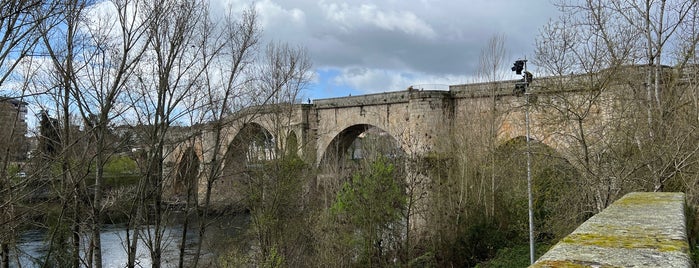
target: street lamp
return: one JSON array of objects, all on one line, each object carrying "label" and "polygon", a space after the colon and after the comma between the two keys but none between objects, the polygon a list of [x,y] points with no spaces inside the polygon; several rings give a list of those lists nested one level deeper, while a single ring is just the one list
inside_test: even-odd
[{"label": "street lamp", "polygon": [[[525,95],[525,120],[527,152],[527,180],[528,202],[529,230],[530,254],[530,263],[533,264],[535,260],[534,230],[533,219],[533,208],[532,187],[531,164],[531,148],[529,108],[529,98],[531,94],[529,90],[529,85],[533,78],[533,75],[527,71],[526,65],[527,59],[515,61],[512,71],[516,72],[517,75],[522,75],[524,78],[515,84],[514,94],[518,96]],[[523,70],[525,74],[521,74]]]}]

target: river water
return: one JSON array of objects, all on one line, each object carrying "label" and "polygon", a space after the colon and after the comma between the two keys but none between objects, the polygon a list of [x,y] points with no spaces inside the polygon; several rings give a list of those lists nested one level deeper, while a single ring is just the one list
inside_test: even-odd
[{"label": "river water", "polygon": [[[10,267],[39,267],[45,256],[48,250],[47,231],[31,230],[20,235],[20,240],[16,249],[11,250],[11,260]],[[126,231],[123,225],[105,225],[102,230],[101,234],[103,267],[108,268],[125,267],[127,262],[127,254],[125,249]],[[181,243],[182,226],[172,226],[165,229],[164,233],[162,267],[176,267],[178,263],[179,253],[179,247]],[[152,264],[148,249],[143,241],[139,240],[139,244],[137,250],[137,267],[151,267]],[[197,244],[196,230],[189,230],[185,249],[186,255],[191,257],[195,250]],[[207,264],[216,259],[211,252],[203,247],[200,266],[207,267]],[[152,229],[143,229],[143,233],[152,232]],[[216,233],[211,236],[217,236],[221,234],[219,229]],[[85,250],[83,248],[80,255],[84,257]],[[82,245],[86,245],[85,240]]]}]

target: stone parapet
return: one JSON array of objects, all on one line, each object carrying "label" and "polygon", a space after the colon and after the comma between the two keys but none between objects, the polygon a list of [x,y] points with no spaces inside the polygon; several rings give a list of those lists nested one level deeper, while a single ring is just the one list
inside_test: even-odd
[{"label": "stone parapet", "polygon": [[331,109],[347,107],[378,105],[406,103],[410,100],[410,92],[406,90],[404,91],[392,92],[353,96],[313,100],[314,108],[319,109]]},{"label": "stone parapet", "polygon": [[692,267],[686,232],[685,203],[685,195],[681,193],[629,193],[598,214],[589,219],[569,235],[564,238],[530,267]]}]

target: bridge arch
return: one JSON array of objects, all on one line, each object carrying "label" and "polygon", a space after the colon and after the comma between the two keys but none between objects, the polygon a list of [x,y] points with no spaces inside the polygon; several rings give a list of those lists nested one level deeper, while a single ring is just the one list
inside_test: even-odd
[{"label": "bridge arch", "polygon": [[328,200],[333,200],[336,194],[341,188],[343,183],[349,180],[358,170],[367,165],[378,156],[383,156],[389,158],[397,168],[397,172],[404,172],[404,167],[403,163],[405,154],[399,138],[394,136],[389,132],[377,126],[368,124],[354,124],[343,129],[337,132],[332,139],[324,147],[323,154],[318,156],[318,161],[319,175],[316,177],[314,189],[319,195],[321,200],[325,200],[325,205],[329,205]]},{"label": "bridge arch", "polygon": [[299,156],[299,140],[298,136],[294,130],[288,132],[286,138],[285,137],[285,142],[282,147],[285,154],[291,156]]},{"label": "bridge arch", "polygon": [[196,200],[198,192],[197,186],[198,188],[199,178],[202,170],[203,156],[201,143],[195,139],[191,139],[179,145],[172,153],[175,161],[170,178],[169,185],[166,189],[172,199],[182,201],[186,199],[189,191],[191,190],[192,200]]},{"label": "bridge arch", "polygon": [[258,161],[269,160],[276,158],[277,148],[276,139],[269,130],[260,124],[255,122],[250,122],[242,125],[238,131],[228,144],[226,154],[224,168],[224,176],[230,175],[226,171],[231,171],[230,168],[244,168],[245,166]]},{"label": "bridge arch", "polygon": [[316,166],[320,167],[325,164],[328,164],[329,157],[339,156],[337,152],[346,152],[345,150],[349,149],[353,142],[363,133],[369,131],[369,133],[375,132],[384,137],[390,138],[394,141],[397,148],[402,152],[408,152],[409,145],[406,142],[406,136],[409,131],[406,125],[401,125],[402,129],[398,130],[395,124],[390,124],[384,120],[374,120],[378,122],[368,122],[361,120],[353,121],[348,119],[349,123],[343,126],[336,128],[328,133],[325,133],[319,136],[317,141]]},{"label": "bridge arch", "polygon": [[[547,237],[559,237],[566,234],[580,222],[589,217],[589,209],[579,206],[586,197],[579,169],[569,162],[558,150],[542,141],[530,139],[532,187],[535,223],[538,236]],[[513,207],[517,204],[526,204],[527,200],[527,145],[525,136],[518,136],[497,145],[495,152],[494,186],[496,190],[496,204],[505,207]],[[522,210],[520,219],[525,219],[526,210]],[[507,192],[509,196],[498,196],[501,192]]]},{"label": "bridge arch", "polygon": [[223,161],[220,176],[213,185],[211,198],[214,203],[234,205],[240,204],[244,192],[239,186],[240,183],[246,182],[249,177],[249,169],[260,165],[264,161],[270,160],[275,158],[278,151],[275,136],[263,125],[256,122],[246,122],[227,129],[227,139],[224,145],[225,150],[221,152]]},{"label": "bridge arch", "polygon": [[[389,132],[379,127],[368,124],[356,124],[347,127],[337,133],[329,143],[323,147],[325,148],[319,156],[318,166],[322,168],[327,168],[350,160],[354,160],[368,157],[374,153],[381,153],[388,157],[396,157],[401,156],[405,153],[403,144],[400,139]],[[370,137],[371,141],[366,139]]]}]

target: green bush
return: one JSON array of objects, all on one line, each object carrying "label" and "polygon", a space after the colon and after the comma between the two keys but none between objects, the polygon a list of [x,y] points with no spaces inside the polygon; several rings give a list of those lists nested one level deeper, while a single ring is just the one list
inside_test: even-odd
[{"label": "green bush", "polygon": [[399,221],[407,200],[402,185],[396,178],[394,174],[394,167],[384,157],[380,157],[372,163],[368,171],[355,174],[350,182],[346,182],[338,194],[335,202],[330,209],[332,214],[336,217],[337,223],[346,226],[344,238],[339,242],[348,244],[349,248],[354,248],[359,254],[357,262],[362,266],[380,266],[389,264],[386,258],[389,252],[396,245],[391,245],[391,241],[400,241],[395,231],[401,229]]},{"label": "green bush", "polygon": [[[520,244],[514,246],[505,248],[498,250],[494,258],[486,262],[480,263],[474,266],[480,268],[497,268],[501,267],[504,268],[527,267],[530,265],[530,255],[529,244]],[[538,257],[542,255],[551,248],[551,244],[536,244],[536,256]]]}]

